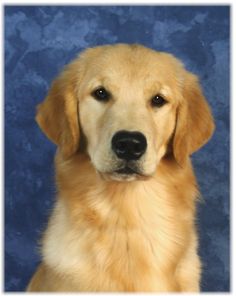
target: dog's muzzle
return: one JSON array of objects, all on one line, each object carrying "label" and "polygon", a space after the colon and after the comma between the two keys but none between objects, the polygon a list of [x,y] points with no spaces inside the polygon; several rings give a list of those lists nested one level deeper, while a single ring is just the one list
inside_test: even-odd
[{"label": "dog's muzzle", "polygon": [[137,162],[142,156],[145,152],[147,148],[147,142],[145,137],[142,133],[135,131],[129,131],[121,130],[114,134],[112,141],[112,149],[118,159],[122,161],[122,165],[114,172],[120,175],[140,175]]}]

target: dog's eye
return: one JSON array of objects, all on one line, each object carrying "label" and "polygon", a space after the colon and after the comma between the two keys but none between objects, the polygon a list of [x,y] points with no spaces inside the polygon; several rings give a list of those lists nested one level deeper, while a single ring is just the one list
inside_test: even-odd
[{"label": "dog's eye", "polygon": [[105,102],[109,100],[110,98],[110,93],[108,91],[107,92],[105,88],[101,87],[92,92],[92,95],[96,100]]},{"label": "dog's eye", "polygon": [[152,106],[155,107],[161,107],[168,102],[162,97],[162,96],[158,94],[159,95],[156,95],[152,98],[151,103]]}]

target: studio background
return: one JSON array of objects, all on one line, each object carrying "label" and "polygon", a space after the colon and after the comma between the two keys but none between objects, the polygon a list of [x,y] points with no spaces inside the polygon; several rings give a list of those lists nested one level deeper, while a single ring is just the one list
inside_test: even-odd
[{"label": "studio background", "polygon": [[201,192],[205,201],[199,204],[197,221],[200,235],[200,253],[203,263],[202,291],[229,291],[229,141],[229,6],[81,6],[5,6],[5,182],[5,291],[23,291],[40,260],[37,244],[40,234],[45,227],[55,194],[53,164],[55,148],[37,127],[34,118],[36,105],[43,100],[52,81],[65,65],[73,59],[82,50],[88,47],[104,44],[121,42],[130,43],[140,43],[151,48],[172,53],[183,61],[187,69],[198,75],[205,94],[212,108],[216,123],[216,131],[211,141],[192,157]]}]

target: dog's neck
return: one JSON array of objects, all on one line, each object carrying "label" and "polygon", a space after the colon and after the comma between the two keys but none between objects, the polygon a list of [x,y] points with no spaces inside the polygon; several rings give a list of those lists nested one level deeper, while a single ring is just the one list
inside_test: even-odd
[{"label": "dog's neck", "polygon": [[[197,189],[194,193],[192,188],[197,188],[195,179],[191,169],[190,161],[184,168],[180,168],[176,163],[169,159],[163,159],[158,166],[156,173],[151,177],[147,179],[128,182],[108,181],[103,179],[96,171],[86,155],[82,154],[78,154],[71,159],[63,162],[60,155],[56,155],[57,177],[56,175],[59,192],[59,198],[63,199],[74,219],[78,222],[78,217],[79,213],[83,214],[85,219],[94,221],[96,225],[107,223],[109,219],[113,219],[118,215],[121,222],[123,215],[127,221],[123,221],[128,225],[134,225],[136,220],[139,221],[140,210],[145,215],[145,206],[150,204],[153,209],[147,209],[147,212],[153,211],[157,211],[156,215],[160,209],[155,205],[160,204],[168,209],[172,207],[178,207],[179,202],[180,203],[192,208],[193,202],[197,194]],[[179,184],[184,184],[188,185],[181,189]],[[183,180],[186,176],[189,180]]]}]

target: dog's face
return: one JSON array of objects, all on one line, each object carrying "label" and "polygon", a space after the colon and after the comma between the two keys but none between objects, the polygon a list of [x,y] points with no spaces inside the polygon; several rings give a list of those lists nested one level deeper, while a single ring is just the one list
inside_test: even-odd
[{"label": "dog's face", "polygon": [[183,163],[188,155],[196,150],[206,142],[212,133],[213,129],[213,122],[210,111],[198,85],[196,78],[185,70],[180,62],[169,54],[159,53],[141,46],[118,45],[100,47],[88,50],[78,59],[70,65],[55,82],[44,103],[40,105],[37,117],[38,123],[52,141],[58,144],[66,158],[78,152],[79,144],[79,135],[81,131],[86,141],[85,148],[96,170],[104,176],[116,180],[132,180],[153,175],[161,159],[170,151],[178,163]]},{"label": "dog's face", "polygon": [[182,81],[174,80],[182,77],[177,77],[176,68],[165,66],[166,57],[148,50],[148,54],[137,48],[124,47],[118,48],[113,47],[107,52],[100,53],[100,58],[96,59],[96,64],[91,63],[84,78],[84,83],[78,93],[79,103],[79,117],[82,130],[87,140],[87,149],[92,162],[97,170],[101,173],[116,179],[132,179],[138,176],[150,176],[155,172],[158,162],[165,155],[169,141],[174,130],[178,95],[174,91]]}]

